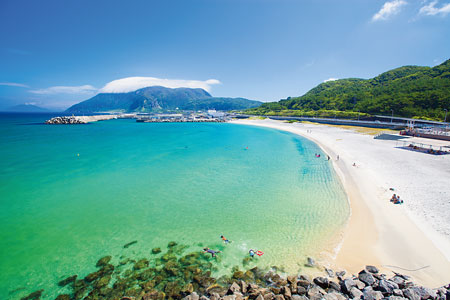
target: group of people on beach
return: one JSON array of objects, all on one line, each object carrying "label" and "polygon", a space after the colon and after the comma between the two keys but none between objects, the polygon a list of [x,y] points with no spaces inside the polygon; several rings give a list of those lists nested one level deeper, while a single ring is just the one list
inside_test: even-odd
[{"label": "group of people on beach", "polygon": [[401,197],[395,194],[394,193],[390,200],[390,202],[394,203],[395,204],[402,204],[403,202],[404,201],[399,198]]},{"label": "group of people on beach", "polygon": [[[203,249],[203,253],[210,253],[212,257],[216,257],[217,252],[218,253],[221,253],[221,251],[217,250],[213,250],[207,247]],[[262,251],[258,250],[250,249],[248,253],[252,259],[255,255],[262,256],[264,253]],[[220,237],[225,244],[228,244],[232,242],[226,238],[222,235]]]}]

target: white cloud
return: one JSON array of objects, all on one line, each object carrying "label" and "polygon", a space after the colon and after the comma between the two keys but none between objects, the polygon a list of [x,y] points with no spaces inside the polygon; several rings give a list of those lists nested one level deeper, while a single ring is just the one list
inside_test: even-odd
[{"label": "white cloud", "polygon": [[325,80],[322,82],[326,82],[338,80],[338,78],[330,78]]},{"label": "white cloud", "polygon": [[18,87],[29,88],[29,86],[25,84],[10,82],[0,82],[0,85],[5,86]]},{"label": "white cloud", "polygon": [[420,8],[419,13],[419,14],[424,15],[432,16],[436,15],[440,15],[445,16],[450,13],[450,3],[443,4],[442,7],[438,8],[437,9],[436,4],[439,2],[437,1],[433,1],[428,4]]},{"label": "white cloud", "polygon": [[90,85],[83,85],[81,86],[55,86],[43,89],[32,90],[29,92],[36,94],[46,95],[61,94],[93,94],[97,92],[98,90],[94,87]]},{"label": "white cloud", "polygon": [[382,8],[372,17],[372,21],[376,21],[385,20],[389,18],[391,16],[399,13],[401,9],[401,7],[407,4],[407,2],[403,0],[395,0],[391,1],[385,2]]},{"label": "white cloud", "polygon": [[151,77],[129,77],[112,81],[108,83],[102,88],[98,92],[105,93],[121,93],[134,91],[141,88],[152,86],[161,86],[169,88],[178,88],[182,87],[191,88],[201,88],[207,91],[210,91],[212,85],[220,84],[220,81],[214,79],[210,79],[205,81],[191,80],[165,79],[162,79]]}]

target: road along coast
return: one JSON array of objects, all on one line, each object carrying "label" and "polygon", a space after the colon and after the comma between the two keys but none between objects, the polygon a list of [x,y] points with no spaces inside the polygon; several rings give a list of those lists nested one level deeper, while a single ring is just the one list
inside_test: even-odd
[{"label": "road along coast", "polygon": [[[345,129],[330,126],[302,123],[288,123],[266,119],[267,120],[236,120],[231,123],[268,127],[291,132],[307,138],[317,143],[332,159],[333,165],[342,182],[350,200],[352,213],[336,258],[323,263],[335,268],[343,268],[351,272],[357,272],[362,265],[369,264],[380,265],[385,272],[393,271],[400,272],[413,277],[417,282],[432,287],[442,286],[450,281],[450,262],[447,256],[450,252],[450,220],[447,213],[450,209],[450,187],[447,182],[450,175],[450,156],[437,156],[396,148],[396,141],[375,140],[372,136]],[[393,193],[399,194],[406,203],[394,206],[389,200]]]}]

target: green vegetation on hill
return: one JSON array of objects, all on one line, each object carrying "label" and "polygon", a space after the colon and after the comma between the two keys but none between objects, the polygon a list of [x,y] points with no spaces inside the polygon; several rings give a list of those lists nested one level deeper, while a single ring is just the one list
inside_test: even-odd
[{"label": "green vegetation on hill", "polygon": [[394,69],[368,80],[354,78],[325,82],[310,90],[303,96],[285,99],[278,102],[264,103],[260,107],[247,110],[247,114],[268,115],[342,117],[354,118],[358,116],[358,111],[360,116],[368,114],[374,115],[378,114],[391,115],[393,109],[395,116],[444,120],[444,109],[450,109],[450,59],[440,65],[433,67],[406,66]]},{"label": "green vegetation on hill", "polygon": [[179,110],[204,110],[208,109],[227,110],[246,109],[259,106],[262,102],[239,98],[224,98],[212,97],[209,93],[202,89],[180,88],[171,89],[159,86],[153,86],[144,88],[128,93],[101,93],[89,99],[74,105],[66,111],[70,113],[84,113],[107,112],[113,111],[122,112],[155,112]]}]

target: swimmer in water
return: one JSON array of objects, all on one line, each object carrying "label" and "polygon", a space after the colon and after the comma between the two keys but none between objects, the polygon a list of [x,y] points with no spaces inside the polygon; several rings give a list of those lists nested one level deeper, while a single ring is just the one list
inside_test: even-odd
[{"label": "swimmer in water", "polygon": [[253,258],[255,254],[255,250],[251,249],[250,248],[249,253],[250,257]]},{"label": "swimmer in water", "polygon": [[216,251],[209,248],[204,248],[203,251],[203,253],[209,253],[213,256],[211,257],[216,257],[216,254],[222,252],[220,251]]},{"label": "swimmer in water", "polygon": [[230,241],[222,235],[221,236],[221,240],[222,238],[223,242],[227,244],[228,243],[230,243]]}]

